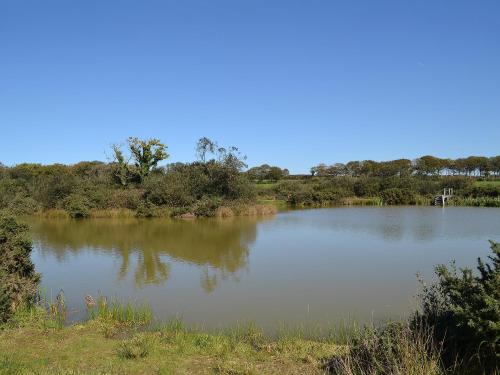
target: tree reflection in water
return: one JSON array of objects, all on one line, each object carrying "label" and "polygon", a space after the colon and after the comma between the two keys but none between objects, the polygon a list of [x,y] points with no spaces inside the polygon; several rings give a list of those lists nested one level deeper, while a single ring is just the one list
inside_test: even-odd
[{"label": "tree reflection in water", "polygon": [[[217,286],[218,281],[230,275],[237,278],[236,273],[247,265],[250,244],[255,241],[257,223],[263,219],[247,218],[237,218],[233,219],[203,219],[192,221],[157,219],[92,219],[86,220],[46,219],[37,219],[30,222],[36,246],[42,254],[52,254],[62,263],[69,254],[75,254],[85,251],[99,252],[120,257],[121,263],[118,272],[118,278],[125,278],[130,272],[134,272],[135,283],[138,288],[148,284],[164,284],[170,276],[171,262],[182,262],[199,266],[201,271],[200,282],[203,289],[207,294],[213,292]],[[132,257],[138,261],[134,271],[130,270]]]}]

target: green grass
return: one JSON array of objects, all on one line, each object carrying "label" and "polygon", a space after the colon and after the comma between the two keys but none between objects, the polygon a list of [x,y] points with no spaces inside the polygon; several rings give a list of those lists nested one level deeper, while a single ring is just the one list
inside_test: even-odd
[{"label": "green grass", "polygon": [[151,309],[147,304],[139,304],[128,302],[123,302],[113,298],[110,302],[106,297],[102,296],[95,301],[87,302],[87,311],[90,319],[99,319],[134,325],[146,325],[152,323],[153,315]]},{"label": "green grass", "polygon": [[[347,351],[344,346],[325,341],[315,341],[297,337],[289,336],[274,340],[265,337],[260,330],[251,325],[239,327],[226,331],[209,333],[186,328],[179,319],[151,327],[125,326],[119,322],[97,318],[84,323],[58,328],[45,328],[32,322],[21,327],[5,327],[0,330],[0,374],[195,374],[323,374],[323,365],[332,356]],[[114,327],[114,335],[108,335],[102,328],[103,322]]]},{"label": "green grass", "polygon": [[496,179],[496,180],[475,181],[474,184],[474,186],[481,187],[496,187],[500,186],[500,179]]},{"label": "green grass", "polygon": [[264,182],[260,183],[254,183],[254,187],[258,190],[256,191],[265,191],[270,190],[277,186],[278,184],[278,182]]}]

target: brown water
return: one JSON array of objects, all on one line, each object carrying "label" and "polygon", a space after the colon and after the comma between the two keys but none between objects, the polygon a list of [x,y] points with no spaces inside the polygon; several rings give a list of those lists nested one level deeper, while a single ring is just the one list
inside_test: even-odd
[{"label": "brown water", "polygon": [[150,303],[157,318],[182,317],[185,321],[213,328],[251,321],[267,329],[284,324],[289,326],[334,324],[341,320],[354,319],[363,321],[402,317],[414,306],[418,285],[415,274],[419,272],[430,281],[433,274],[433,265],[456,260],[459,266],[474,266],[477,256],[486,256],[489,250],[488,239],[500,240],[500,210],[481,208],[431,208],[399,207],[395,208],[337,208],[283,212],[274,217],[263,219],[244,218],[220,220],[174,221],[162,219],[144,220],[127,219],[61,220],[38,219],[30,221],[35,247],[33,257],[38,271],[43,273],[42,285],[54,296],[63,288],[69,305],[77,310],[71,314],[74,319],[82,317],[84,294],[104,295]]}]

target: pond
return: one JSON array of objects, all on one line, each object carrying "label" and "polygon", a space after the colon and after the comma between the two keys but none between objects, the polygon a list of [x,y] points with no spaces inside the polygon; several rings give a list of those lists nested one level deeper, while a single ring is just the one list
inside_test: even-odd
[{"label": "pond", "polygon": [[69,319],[81,319],[84,315],[83,297],[87,294],[101,295],[151,304],[156,317],[162,319],[180,317],[188,323],[210,328],[224,327],[251,321],[267,330],[282,326],[320,326],[350,320],[362,321],[404,317],[416,306],[415,297],[419,289],[416,273],[420,273],[428,281],[432,280],[434,264],[456,261],[457,265],[475,267],[477,256],[486,256],[489,252],[489,239],[500,241],[500,210],[493,208],[382,207],[364,208],[360,207],[286,211],[267,218],[203,219],[192,221],[157,219],[110,219],[76,220],[33,219],[29,221],[34,241],[33,259],[39,272],[43,273],[42,284],[50,297],[64,290],[68,305],[74,308]]}]

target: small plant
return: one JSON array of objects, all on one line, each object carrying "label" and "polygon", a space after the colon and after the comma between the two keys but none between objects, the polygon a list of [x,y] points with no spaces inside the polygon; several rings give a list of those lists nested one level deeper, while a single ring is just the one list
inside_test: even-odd
[{"label": "small plant", "polygon": [[48,301],[48,308],[51,319],[56,322],[57,327],[61,328],[65,325],[67,317],[67,310],[64,293],[62,289],[56,297],[55,301]]},{"label": "small plant", "polygon": [[148,338],[144,335],[135,335],[132,339],[121,342],[118,348],[117,353],[120,358],[127,359],[133,359],[144,358],[149,355],[151,343]]}]

